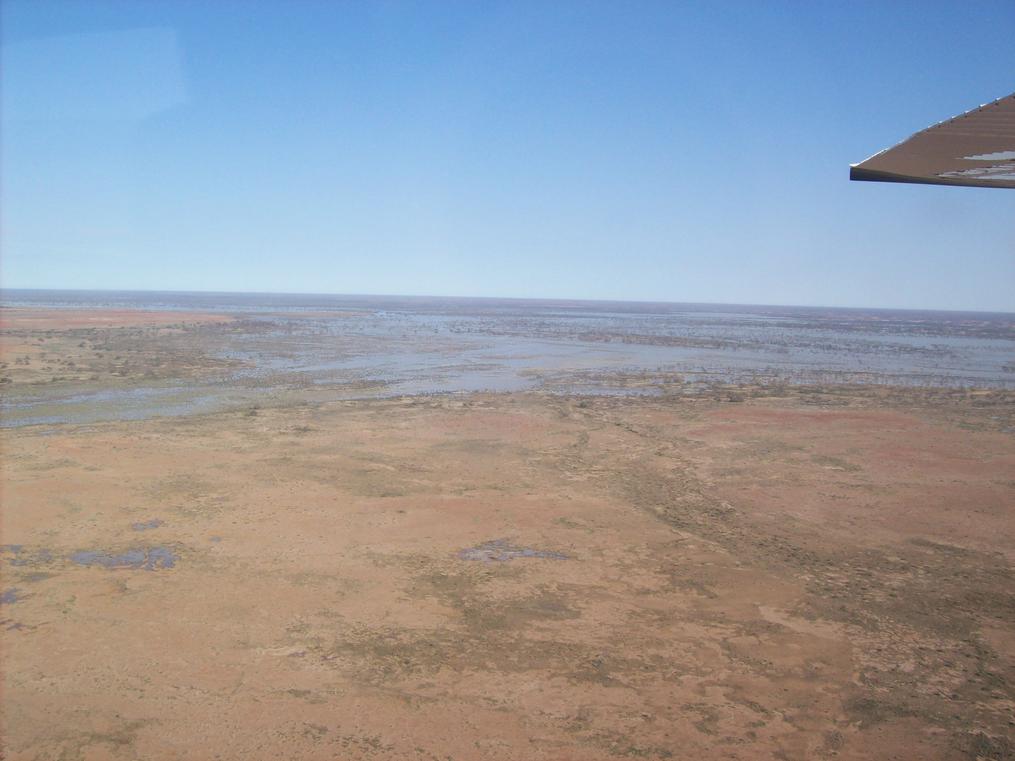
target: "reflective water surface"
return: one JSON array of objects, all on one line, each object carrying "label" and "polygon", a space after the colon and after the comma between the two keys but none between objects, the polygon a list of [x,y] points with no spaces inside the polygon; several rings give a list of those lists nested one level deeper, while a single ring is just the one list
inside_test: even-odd
[{"label": "reflective water surface", "polygon": [[958,387],[1015,388],[1015,314],[749,306],[527,300],[255,294],[5,291],[1,299],[5,306],[107,307],[228,313],[241,319],[239,330],[195,332],[193,349],[229,361],[233,370],[225,375],[186,381],[162,380],[113,388],[39,389],[5,393],[2,409],[4,426],[170,416],[249,407],[262,403],[292,403],[387,396],[489,391],[542,390],[555,393],[636,394],[693,393],[695,387],[716,383],[875,384]]}]

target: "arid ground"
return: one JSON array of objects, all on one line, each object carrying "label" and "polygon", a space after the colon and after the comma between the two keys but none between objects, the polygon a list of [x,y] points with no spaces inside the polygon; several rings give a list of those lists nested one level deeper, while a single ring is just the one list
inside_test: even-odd
[{"label": "arid ground", "polygon": [[[5,759],[518,759],[1003,759],[1015,757],[1015,392],[831,386],[741,386],[654,397],[578,396],[538,392],[404,397],[262,406],[204,415],[9,428],[2,430],[2,728]],[[202,323],[174,312],[154,318],[70,325],[37,314],[38,323],[5,321],[6,384],[129,383],[148,374],[220,373],[220,362],[187,354],[178,338]],[[120,352],[126,330],[137,339],[161,337],[168,351]]]}]

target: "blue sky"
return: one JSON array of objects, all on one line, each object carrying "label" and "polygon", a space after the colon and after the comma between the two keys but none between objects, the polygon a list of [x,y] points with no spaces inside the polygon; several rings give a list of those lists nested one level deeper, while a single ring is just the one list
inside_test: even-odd
[{"label": "blue sky", "polygon": [[848,166],[930,124],[1015,90],[1015,2],[995,2],[437,2],[55,2],[6,0],[3,11],[1,284],[5,287],[433,294],[969,309],[1015,311],[1015,191],[847,182]]}]

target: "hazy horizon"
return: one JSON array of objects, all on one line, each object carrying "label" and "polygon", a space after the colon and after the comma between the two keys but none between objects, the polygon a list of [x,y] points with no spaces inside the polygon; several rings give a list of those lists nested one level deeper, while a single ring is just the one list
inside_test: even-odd
[{"label": "hazy horizon", "polygon": [[4,293],[71,294],[143,294],[227,296],[316,297],[335,299],[349,298],[356,299],[461,300],[489,301],[586,303],[591,304],[633,304],[702,307],[741,307],[771,309],[816,309],[864,311],[877,312],[916,312],[1009,315],[1015,316],[1015,310],[957,309],[945,309],[930,307],[859,306],[844,304],[823,304],[704,301],[605,298],[581,298],[566,296],[509,296],[414,293],[368,293],[305,291],[180,290],[172,289],[36,288],[14,288],[0,286],[0,305],[4,305]]}]

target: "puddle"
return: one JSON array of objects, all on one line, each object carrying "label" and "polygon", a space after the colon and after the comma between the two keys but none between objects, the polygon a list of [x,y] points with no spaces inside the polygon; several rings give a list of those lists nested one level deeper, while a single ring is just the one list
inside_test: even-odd
[{"label": "puddle", "polygon": [[157,528],[165,525],[164,521],[156,518],[148,521],[132,523],[131,529],[135,531],[144,531]]},{"label": "puddle", "polygon": [[458,555],[459,559],[486,562],[506,562],[518,558],[536,558],[562,560],[569,559],[567,555],[558,552],[541,550],[514,545],[506,539],[496,539],[474,547],[459,551]]},{"label": "puddle", "polygon": [[44,548],[33,552],[26,551],[23,545],[15,544],[0,546],[0,555],[7,554],[12,556],[6,561],[12,566],[16,566],[20,567],[50,563],[53,559],[53,555],[49,550]]},{"label": "puddle", "polygon": [[174,567],[177,557],[170,549],[163,547],[152,547],[143,549],[132,549],[119,554],[108,554],[96,551],[79,551],[71,557],[72,562],[79,565],[95,565],[110,568],[126,568],[151,570]]},{"label": "puddle", "polygon": [[4,605],[8,605],[16,602],[20,599],[18,595],[20,590],[17,588],[12,588],[0,593],[0,604]]}]

